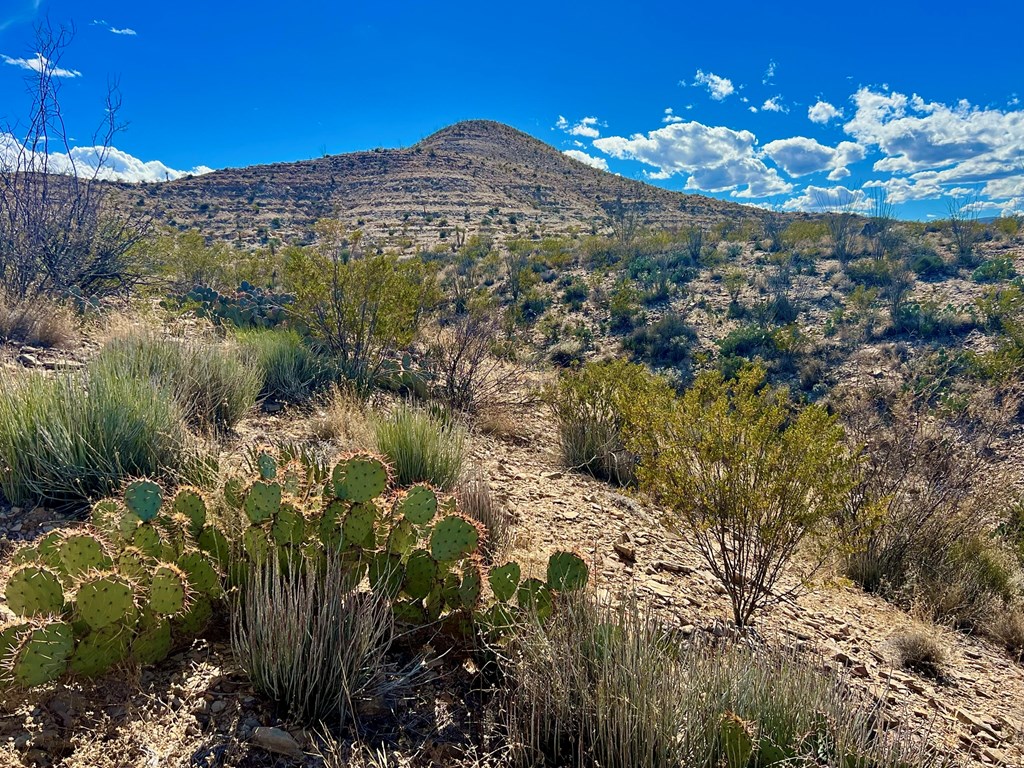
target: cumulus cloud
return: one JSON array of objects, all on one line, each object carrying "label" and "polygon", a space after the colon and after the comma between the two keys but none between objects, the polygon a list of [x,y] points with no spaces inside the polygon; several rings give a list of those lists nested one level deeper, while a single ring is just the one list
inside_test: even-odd
[{"label": "cumulus cloud", "polygon": [[676,115],[671,107],[664,110],[664,116],[662,119],[662,123],[670,123],[683,122],[683,118]]},{"label": "cumulus cloud", "polygon": [[[201,165],[188,170],[176,170],[159,161],[144,161],[116,148],[110,148],[104,151],[102,147],[73,147],[69,153],[54,152],[49,155],[49,170],[53,173],[72,173],[75,168],[80,176],[92,176],[95,171],[98,178],[111,181],[138,182],[152,182],[178,179],[188,175],[200,175],[211,172],[212,168]],[[0,133],[0,166],[12,167],[21,151],[21,145],[14,136]]]},{"label": "cumulus cloud", "polygon": [[591,116],[585,117],[573,124],[563,116],[560,115],[556,124],[557,128],[573,136],[580,136],[588,138],[596,138],[601,135],[598,126],[602,125],[597,117]]},{"label": "cumulus cloud", "polygon": [[836,179],[850,175],[846,166],[864,159],[866,150],[857,143],[844,141],[833,148],[822,144],[811,138],[798,136],[766,143],[761,151],[791,176],[796,177],[818,172],[827,171],[836,172]]},{"label": "cumulus cloud", "polygon": [[573,149],[563,151],[562,153],[576,160],[594,168],[605,171],[609,170],[607,161],[603,158],[592,156],[580,150]]},{"label": "cumulus cloud", "polygon": [[786,201],[782,206],[784,210],[793,211],[821,212],[833,210],[868,210],[871,205],[871,200],[863,190],[852,190],[843,186],[829,187],[821,187],[810,185],[803,190],[801,194]]},{"label": "cumulus cloud", "polygon": [[824,125],[843,116],[843,110],[823,100],[819,100],[815,104],[808,108],[808,117],[812,122]]},{"label": "cumulus cloud", "polygon": [[631,137],[608,137],[595,140],[592,144],[602,152],[616,158],[637,160],[656,169],[648,178],[663,179],[679,174],[688,176],[686,189],[710,192],[730,191],[732,196],[740,198],[758,198],[791,192],[794,186],[782,179],[776,169],[768,168],[755,152],[756,138],[750,131],[737,131],[721,126],[708,126],[693,121],[673,123],[645,134],[635,134]]},{"label": "cumulus cloud", "polygon": [[0,56],[6,64],[41,73],[45,71],[54,77],[71,78],[81,77],[81,72],[75,70],[63,68],[55,65],[43,56],[37,53],[35,57],[31,58],[14,58],[0,53]]},{"label": "cumulus cloud", "polygon": [[761,110],[775,112],[788,113],[788,108],[783,105],[781,101],[781,95],[778,95],[765,100],[761,107]]},{"label": "cumulus cloud", "polygon": [[692,85],[697,86],[706,86],[712,99],[721,101],[731,95],[735,92],[735,88],[731,80],[727,78],[719,76],[713,73],[705,73],[698,69]]}]

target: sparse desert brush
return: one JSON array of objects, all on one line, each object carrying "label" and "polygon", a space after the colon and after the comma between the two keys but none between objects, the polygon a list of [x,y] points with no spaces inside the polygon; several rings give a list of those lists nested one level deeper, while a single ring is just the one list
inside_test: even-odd
[{"label": "sparse desert brush", "polygon": [[1015,660],[1020,661],[1024,660],[1024,608],[1019,603],[1008,606],[991,618],[984,628],[984,634],[1001,645]]},{"label": "sparse desert brush", "polygon": [[682,645],[678,637],[628,600],[615,609],[584,595],[567,600],[546,624],[525,624],[517,637],[508,671],[508,719],[517,765],[536,765],[673,768],[681,765],[708,768],[724,765],[796,765],[808,762],[822,766],[872,765],[878,768],[904,768],[938,764],[925,753],[926,738],[897,730],[877,731],[878,706],[846,684],[789,654],[726,646]]},{"label": "sparse desert brush", "polygon": [[343,450],[364,450],[374,445],[374,432],[370,423],[369,406],[352,387],[333,385],[324,396],[313,423],[313,432],[317,438],[336,442]]},{"label": "sparse desert brush", "polygon": [[66,345],[76,334],[76,323],[71,311],[51,300],[41,297],[37,297],[31,300],[15,300],[0,288],[0,339],[26,344],[45,347],[58,347]]},{"label": "sparse desert brush", "polygon": [[294,330],[264,329],[248,329],[236,332],[244,361],[263,375],[260,397],[295,402],[304,401],[337,378],[338,370],[328,358],[311,349],[301,336]]},{"label": "sparse desert brush", "polygon": [[18,505],[36,500],[56,504],[77,504],[113,492],[126,477],[143,475],[205,484],[216,473],[215,463],[197,439],[186,428],[180,406],[147,380],[125,377],[100,367],[85,374],[56,377],[33,374],[0,378],[0,489],[8,501]]},{"label": "sparse desert brush", "polygon": [[458,486],[457,493],[460,511],[483,525],[486,531],[483,547],[483,554],[493,563],[504,554],[511,542],[514,522],[508,508],[494,497],[491,491],[488,477],[481,467],[476,466],[463,477]]},{"label": "sparse desert brush", "polygon": [[435,415],[404,402],[385,415],[376,417],[373,425],[377,450],[390,460],[399,485],[408,485],[419,482],[426,482],[442,490],[453,489],[461,474],[464,457],[466,433],[464,427],[448,414]]},{"label": "sparse desert brush", "polygon": [[900,666],[926,676],[937,678],[941,677],[946,660],[946,651],[942,643],[936,636],[938,631],[936,627],[916,626],[901,632],[893,637],[892,641]]},{"label": "sparse desert brush", "polygon": [[88,367],[98,375],[146,382],[177,403],[187,420],[198,426],[215,429],[232,427],[251,410],[262,385],[261,372],[244,361],[236,346],[230,343],[198,339],[178,340],[147,331],[137,331],[128,335],[110,340]]}]

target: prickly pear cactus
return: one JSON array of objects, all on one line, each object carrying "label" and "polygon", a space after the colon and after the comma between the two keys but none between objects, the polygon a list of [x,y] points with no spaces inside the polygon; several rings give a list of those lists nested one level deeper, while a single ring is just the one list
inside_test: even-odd
[{"label": "prickly pear cactus", "polygon": [[64,590],[58,575],[44,566],[29,564],[25,564],[16,569],[11,575],[5,589],[5,597],[10,608],[17,615],[26,617],[56,615],[62,612],[65,600]]}]

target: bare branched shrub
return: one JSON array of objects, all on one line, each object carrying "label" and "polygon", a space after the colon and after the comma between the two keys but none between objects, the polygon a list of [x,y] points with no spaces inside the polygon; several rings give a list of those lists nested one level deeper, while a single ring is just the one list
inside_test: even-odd
[{"label": "bare branched shrub", "polygon": [[514,520],[509,509],[492,495],[488,478],[480,466],[476,466],[463,477],[458,486],[457,491],[460,512],[481,523],[485,529],[487,534],[482,547],[484,556],[492,562],[497,561],[507,550],[512,541]]},{"label": "bare branched shrub", "polygon": [[969,195],[965,197],[953,196],[947,202],[947,210],[950,233],[958,261],[962,266],[975,266],[975,248],[981,234],[978,226],[979,210],[977,204],[979,200],[976,195]]},{"label": "bare branched shrub", "polygon": [[832,256],[844,264],[849,260],[854,232],[855,217],[853,211],[854,200],[841,200],[835,199],[827,192],[816,192],[814,196],[815,206],[824,213],[825,223],[832,242]]},{"label": "bare branched shrub", "polygon": [[121,104],[115,83],[108,89],[104,119],[94,135],[90,162],[75,159],[60,103],[62,67],[61,59],[73,36],[73,29],[52,27],[48,22],[37,28],[34,52],[41,63],[28,78],[32,104],[24,125],[5,125],[0,132],[12,137],[0,153],[0,282],[13,297],[60,296],[73,289],[89,297],[129,291],[145,274],[133,250],[148,230],[149,219],[134,206],[113,206],[108,200],[102,182],[114,137],[122,127],[117,119]]},{"label": "bare branched shrub", "polygon": [[360,703],[385,696],[396,683],[386,658],[393,639],[393,622],[389,601],[375,593],[349,588],[345,567],[337,556],[329,555],[321,568],[284,565],[275,557],[263,566],[254,566],[232,608],[231,645],[236,658],[256,688],[289,716],[308,724],[324,723],[341,728],[357,716]]}]

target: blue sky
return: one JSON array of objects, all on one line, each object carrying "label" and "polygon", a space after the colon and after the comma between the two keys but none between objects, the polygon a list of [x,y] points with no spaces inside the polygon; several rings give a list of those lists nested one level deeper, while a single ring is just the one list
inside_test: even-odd
[{"label": "blue sky", "polygon": [[294,160],[375,147],[406,146],[459,119],[486,118],[506,122],[599,167],[666,187],[792,209],[813,208],[826,197],[860,206],[874,190],[883,190],[905,218],[944,215],[949,197],[977,194],[984,216],[1024,209],[1024,56],[1016,39],[1024,19],[1024,2],[919,3],[708,3],[432,2],[162,2],[63,0],[0,0],[0,118],[15,120],[27,109],[23,77],[39,64],[32,43],[32,26],[48,15],[53,23],[74,22],[78,32],[63,61],[63,107],[84,158],[109,77],[119,78],[128,130],[118,136],[111,169],[126,179],[154,179],[192,170]]}]

